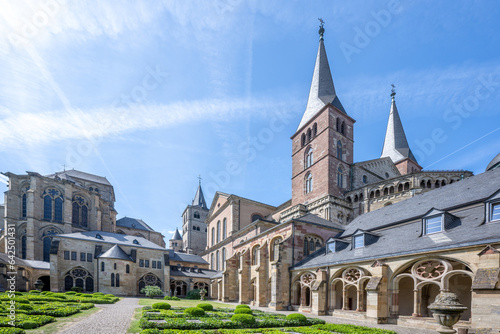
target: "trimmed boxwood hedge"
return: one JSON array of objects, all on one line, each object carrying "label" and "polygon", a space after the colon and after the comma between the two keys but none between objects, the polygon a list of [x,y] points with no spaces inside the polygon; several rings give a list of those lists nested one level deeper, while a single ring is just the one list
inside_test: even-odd
[{"label": "trimmed boxwood hedge", "polygon": [[209,303],[201,303],[196,306],[200,308],[201,308],[206,311],[212,311],[213,309],[213,305]]},{"label": "trimmed boxwood hedge", "polygon": [[152,306],[153,309],[160,309],[169,310],[171,307],[171,305],[165,302],[160,302],[158,303],[154,303]]},{"label": "trimmed boxwood hedge", "polygon": [[24,329],[12,327],[0,327],[0,334],[23,334],[27,333],[24,331]]},{"label": "trimmed boxwood hedge", "polygon": [[237,314],[247,314],[252,315],[253,313],[254,312],[250,309],[244,308],[239,308],[235,309],[234,313]]},{"label": "trimmed boxwood hedge", "polygon": [[205,312],[202,308],[196,307],[189,307],[191,308],[186,308],[184,311],[184,313],[188,314],[195,317],[205,316]]},{"label": "trimmed boxwood hedge", "polygon": [[286,316],[287,321],[288,320],[292,320],[301,322],[305,322],[307,321],[307,317],[305,315],[298,313],[293,313]]},{"label": "trimmed boxwood hedge", "polygon": [[180,298],[175,296],[166,296],[162,299],[167,300],[181,301],[180,300]]},{"label": "trimmed boxwood hedge", "polygon": [[237,305],[236,308],[237,309],[242,309],[240,308],[249,309],[251,308],[247,305],[245,304],[239,304],[241,305]]},{"label": "trimmed boxwood hedge", "polygon": [[248,325],[252,325],[255,324],[256,320],[254,316],[250,314],[235,314],[231,317],[231,321],[237,322]]}]

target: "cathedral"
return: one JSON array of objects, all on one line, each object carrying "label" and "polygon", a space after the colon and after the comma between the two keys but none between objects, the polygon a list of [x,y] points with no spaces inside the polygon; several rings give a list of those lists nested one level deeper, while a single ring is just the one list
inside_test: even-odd
[{"label": "cathedral", "polygon": [[[193,200],[182,213],[182,233],[176,230],[166,249],[162,236],[140,219],[125,217],[116,220],[114,189],[106,178],[74,170],[68,170],[45,176],[32,172],[22,175],[4,173],[10,181],[0,213],[5,223],[0,245],[6,252],[0,255],[0,267],[4,275],[0,282],[4,286],[10,256],[15,256],[19,290],[31,290],[35,281],[40,280],[52,291],[66,291],[78,286],[86,291],[99,291],[121,295],[140,295],[143,286],[158,285],[169,295],[184,296],[193,289],[208,289],[209,297],[215,300],[265,306],[275,310],[296,310],[300,312],[433,329],[438,328],[427,308],[441,291],[453,291],[466,308],[459,326],[483,330],[486,334],[500,330],[500,229],[500,153],[479,176],[464,170],[445,171],[423,170],[410,148],[398,110],[394,88],[387,102],[388,122],[381,155],[370,160],[357,162],[353,161],[355,121],[337,95],[329,66],[323,35],[325,30],[320,26],[320,37],[307,104],[297,129],[292,137],[291,199],[276,206],[220,191],[215,192],[211,205],[207,205],[200,181]],[[15,254],[8,253],[10,244],[16,244]]]}]

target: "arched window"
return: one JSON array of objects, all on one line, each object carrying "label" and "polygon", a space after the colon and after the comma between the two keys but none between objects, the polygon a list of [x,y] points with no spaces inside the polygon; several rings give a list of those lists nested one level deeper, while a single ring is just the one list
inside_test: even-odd
[{"label": "arched window", "polygon": [[73,197],[72,208],[72,221],[73,225],[81,227],[87,228],[88,224],[88,206],[87,201],[81,196],[77,195]]},{"label": "arched window", "polygon": [[94,284],[92,276],[87,270],[81,267],[76,268],[72,269],[65,274],[64,281],[65,281],[64,286],[64,290],[70,291],[74,286],[82,288],[82,291],[93,292],[94,288]]},{"label": "arched window", "polygon": [[339,167],[337,173],[337,185],[341,188],[343,188],[343,180],[342,169],[343,168]]},{"label": "arched window", "polygon": [[314,123],[312,131],[312,136],[315,137],[316,137],[317,133],[317,123]]},{"label": "arched window", "polygon": [[403,184],[399,184],[398,187],[398,192],[404,191],[403,190]]},{"label": "arched window", "polygon": [[342,143],[339,139],[337,142],[337,158],[341,160],[342,160],[343,155],[342,152]]},{"label": "arched window", "polygon": [[220,241],[220,236],[221,234],[220,235],[221,231],[220,232],[221,227],[220,225],[221,225],[220,219],[217,223],[217,229],[216,240],[218,244]]},{"label": "arched window", "polygon": [[26,218],[27,214],[27,194],[24,193],[22,196],[22,218]]},{"label": "arched window", "polygon": [[49,221],[62,222],[63,199],[60,191],[54,188],[50,188],[45,190],[42,196],[44,200],[44,220]]},{"label": "arched window", "polygon": [[101,270],[102,272],[105,271],[105,263],[103,262],[101,262]]},{"label": "arched window", "polygon": [[345,135],[345,123],[346,122],[342,121],[341,128],[340,130],[341,134]]},{"label": "arched window", "polygon": [[215,242],[215,229],[213,226],[211,232],[211,237],[212,241],[211,245],[214,246]]},{"label": "arched window", "polygon": [[304,241],[304,256],[310,255],[309,254],[309,242],[307,238]]},{"label": "arched window", "polygon": [[213,271],[214,269],[214,255],[212,252],[211,257],[211,259],[210,266]]},{"label": "arched window", "polygon": [[306,194],[312,192],[313,188],[313,178],[311,173],[308,173],[305,179],[305,192]]},{"label": "arched window", "polygon": [[258,265],[259,263],[259,246],[255,246],[252,250],[252,265]]},{"label": "arched window", "polygon": [[226,249],[224,248],[222,248],[222,270],[225,270],[226,252]]},{"label": "arched window", "polygon": [[383,195],[388,195],[389,191],[388,192],[388,188],[385,188],[383,193],[385,194]]},{"label": "arched window", "polygon": [[219,268],[220,257],[219,254],[219,250],[217,250],[216,253],[216,269],[218,272]]},{"label": "arched window", "polygon": [[306,135],[304,134],[302,134],[301,139],[301,145],[304,146],[305,146],[306,142]]},{"label": "arched window", "polygon": [[262,219],[262,216],[258,214],[253,214],[251,218],[251,220],[252,222]]},{"label": "arched window", "polygon": [[363,174],[362,181],[364,184],[368,183],[367,177],[368,176],[364,175]]},{"label": "arched window", "polygon": [[115,287],[115,275],[113,272],[111,275],[111,287]]},{"label": "arched window", "polygon": [[52,239],[53,236],[58,234],[58,233],[55,229],[50,229],[43,233],[42,237],[43,247],[43,261],[46,262],[50,262],[50,251]]},{"label": "arched window", "polygon": [[311,146],[307,151],[306,156],[305,167],[308,168],[314,163],[313,156],[313,150]]},{"label": "arched window", "polygon": [[194,218],[195,218],[199,219],[200,217],[200,215],[198,211],[195,211],[194,214]]},{"label": "arched window", "polygon": [[114,264],[114,270],[118,269],[117,268],[117,264],[115,262]]},{"label": "arched window", "polygon": [[276,261],[279,260],[279,245],[281,241],[281,238],[277,238],[273,241],[272,248],[272,257],[271,255],[272,261]]},{"label": "arched window", "polygon": [[311,129],[308,129],[307,132],[307,141],[310,142],[312,138],[312,134]]},{"label": "arched window", "polygon": [[118,274],[116,274],[115,281],[116,279],[115,285],[116,287],[120,287],[120,275]]},{"label": "arched window", "polygon": [[339,132],[340,130],[340,121],[338,117],[336,120],[336,131]]},{"label": "arched window", "polygon": [[127,274],[130,273],[130,267],[127,263],[126,268],[126,272]]},{"label": "arched window", "polygon": [[26,235],[23,235],[21,238],[21,257],[22,259],[26,259],[26,253],[27,239]]},{"label": "arched window", "polygon": [[227,220],[225,217],[223,220],[223,240],[226,239],[227,235]]}]

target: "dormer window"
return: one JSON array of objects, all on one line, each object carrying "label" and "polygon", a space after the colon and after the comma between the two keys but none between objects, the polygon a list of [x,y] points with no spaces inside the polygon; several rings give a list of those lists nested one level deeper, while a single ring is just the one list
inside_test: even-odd
[{"label": "dormer window", "polygon": [[491,221],[498,220],[500,220],[500,203],[496,203],[491,205]]},{"label": "dormer window", "polygon": [[365,245],[365,235],[363,234],[359,235],[354,236],[354,241],[353,239],[354,245],[354,249],[363,248]]},{"label": "dormer window", "polygon": [[442,215],[438,215],[440,216],[437,216],[426,218],[424,223],[425,225],[425,234],[431,234],[441,232],[443,231],[443,222]]},{"label": "dormer window", "polygon": [[335,253],[335,249],[336,245],[335,246],[335,241],[327,243],[327,253]]}]

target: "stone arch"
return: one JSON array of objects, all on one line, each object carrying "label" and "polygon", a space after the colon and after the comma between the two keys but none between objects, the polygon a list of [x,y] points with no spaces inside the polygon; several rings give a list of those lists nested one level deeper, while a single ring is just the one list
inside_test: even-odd
[{"label": "stone arch", "polygon": [[156,286],[163,290],[163,286],[162,282],[159,277],[154,274],[150,272],[146,274],[145,274],[138,280],[137,281],[137,286],[138,290],[137,294],[142,294],[141,291],[144,287],[149,285]]},{"label": "stone arch", "polygon": [[64,276],[64,291],[70,291],[74,287],[78,287],[82,288],[84,292],[94,292],[94,279],[92,274],[86,269],[80,266],[78,266],[73,268],[66,272]]},{"label": "stone arch", "polygon": [[269,243],[269,260],[271,261],[275,261],[279,260],[279,246],[283,241],[283,237],[280,235],[276,236],[274,236]]}]

